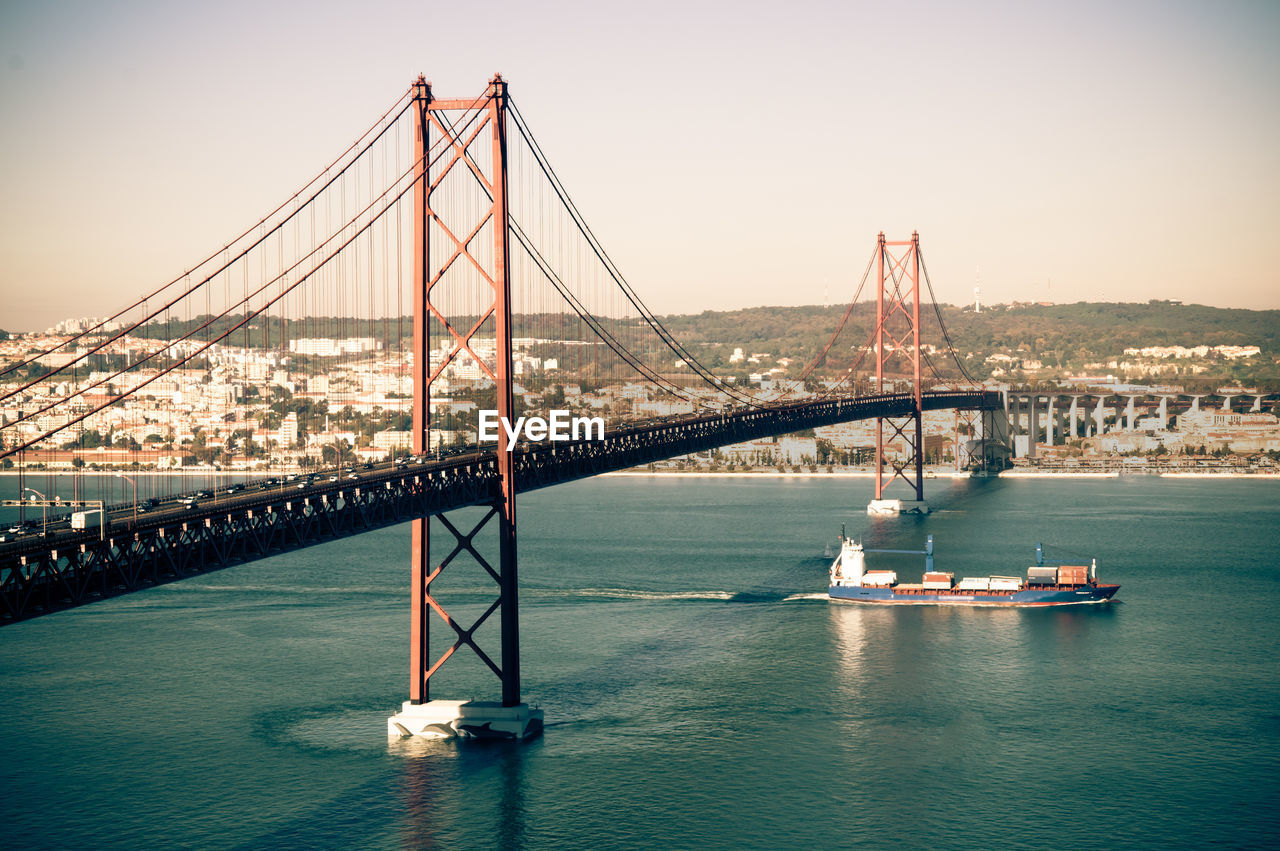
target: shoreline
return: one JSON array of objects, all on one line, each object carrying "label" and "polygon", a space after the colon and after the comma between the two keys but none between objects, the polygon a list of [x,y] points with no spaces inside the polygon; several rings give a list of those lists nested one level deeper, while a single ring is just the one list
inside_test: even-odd
[{"label": "shoreline", "polygon": [[[1021,479],[1045,479],[1050,478],[1073,479],[1111,479],[1138,476],[1164,478],[1181,478],[1260,479],[1280,481],[1280,473],[1263,472],[1259,473],[1248,473],[1217,471],[1191,472],[1163,472],[1159,473],[1120,471],[1083,472],[1022,471],[1007,470],[988,478]],[[808,473],[779,472],[775,471],[743,472],[643,471],[626,470],[599,474],[599,477],[644,477],[763,478],[875,478],[875,471],[851,471]],[[927,473],[925,478],[949,479],[978,478],[965,473],[945,472]]]},{"label": "shoreline", "polygon": [[1166,478],[1224,478],[1280,480],[1280,473],[1242,473],[1218,471],[1188,472],[1176,472],[1171,471],[1158,473],[1159,477]]},{"label": "shoreline", "polygon": [[[1010,469],[988,477],[1009,479],[1038,478],[1106,479],[1139,476],[1194,479],[1200,478],[1280,480],[1280,471],[1243,472],[1206,469],[1190,471],[1107,470],[1101,471],[1058,471],[1027,469]],[[749,478],[875,478],[875,470],[845,470],[810,472],[782,472],[772,469],[749,471],[717,471],[643,470],[632,469],[601,473],[598,477]],[[292,469],[239,472],[188,469],[160,471],[152,470],[122,471],[120,476],[113,471],[27,470],[24,474],[31,479],[53,476],[69,476],[123,478],[173,477],[178,476],[247,480],[292,475],[300,472]],[[925,479],[952,479],[979,478],[965,471],[925,469]],[[0,471],[0,477],[15,477],[22,475],[15,469]]]},{"label": "shoreline", "polygon": [[[675,477],[748,478],[874,478],[876,473],[859,471],[821,472],[816,473],[806,472],[797,473],[772,470],[755,472],[665,471],[622,470],[599,474],[602,477]],[[943,478],[941,474],[935,478]]]},{"label": "shoreline", "polygon": [[1119,478],[1121,474],[1119,470],[1099,471],[1067,471],[1025,470],[1012,469],[1000,472],[996,477],[1001,478]]},{"label": "shoreline", "polygon": [[[54,476],[73,476],[118,478],[127,477],[183,476],[224,477],[270,477],[297,474],[298,470],[276,470],[256,471],[248,473],[235,473],[220,471],[194,469],[157,471],[153,470],[120,471],[121,475],[117,475],[115,471],[97,470],[82,471],[68,470],[29,469],[24,472],[27,477]],[[0,471],[0,477],[21,475],[16,469]]]}]

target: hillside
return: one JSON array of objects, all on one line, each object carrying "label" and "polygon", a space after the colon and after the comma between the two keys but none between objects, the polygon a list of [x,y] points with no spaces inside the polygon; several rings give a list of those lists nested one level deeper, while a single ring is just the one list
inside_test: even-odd
[{"label": "hillside", "polygon": [[[1256,311],[1167,303],[1081,303],[1057,305],[994,306],[975,314],[971,307],[940,306],[940,314],[958,351],[966,355],[966,369],[977,378],[989,377],[993,368],[985,359],[993,354],[1015,354],[1042,362],[1045,373],[1077,372],[1125,358],[1124,349],[1154,346],[1259,346],[1262,356],[1234,362],[1208,357],[1196,380],[1232,379],[1274,385],[1280,377],[1275,364],[1280,351],[1280,310]],[[809,359],[821,348],[838,322],[844,308],[815,306],[770,307],[663,317],[663,321],[683,339],[709,347],[708,362],[726,367],[734,346],[749,352]],[[873,304],[858,304],[841,341],[845,347],[870,339],[875,309]],[[928,310],[922,322],[924,340],[943,347],[936,317]]]},{"label": "hillside", "polygon": [[[1259,357],[1233,360],[1211,356],[1193,361],[1150,361],[1127,372],[1128,377],[1154,379],[1191,386],[1237,381],[1280,389],[1280,310],[1256,311],[1168,303],[1079,303],[1074,304],[993,306],[975,314],[971,307],[940,305],[939,311],[968,373],[979,380],[994,376],[1016,381],[1046,380],[1084,372],[1124,373],[1125,349],[1159,346],[1259,346]],[[779,356],[792,359],[792,374],[821,350],[840,321],[844,306],[770,306],[663,316],[662,321],[708,368],[740,375],[775,365]],[[374,337],[388,348],[403,347],[413,324],[409,318],[357,319],[316,318],[257,321],[229,338],[231,344],[273,347],[295,337]],[[876,309],[873,303],[859,303],[819,377],[841,376],[852,361],[849,352],[861,350],[870,338]],[[517,336],[536,326],[538,335],[562,339],[591,338],[585,326],[558,314],[517,318]],[[191,331],[207,317],[148,325],[139,335],[168,338]],[[944,350],[946,346],[934,311],[927,305],[922,320],[922,340]],[[642,327],[634,320],[604,322],[622,338],[637,339],[624,329]],[[757,365],[729,360],[737,347],[747,355],[768,354]],[[960,374],[942,355],[935,355],[934,362],[949,377]],[[239,319],[231,316],[214,322],[214,334]],[[669,352],[659,366],[665,370],[677,368]],[[441,339],[445,333],[433,321],[433,338]],[[1016,365],[1007,360],[987,360],[992,356],[1014,357]],[[874,362],[866,357],[861,374]]]}]

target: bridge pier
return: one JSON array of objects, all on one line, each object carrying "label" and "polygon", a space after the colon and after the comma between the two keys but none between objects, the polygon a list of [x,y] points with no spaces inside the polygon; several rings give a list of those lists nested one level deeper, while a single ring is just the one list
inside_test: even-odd
[{"label": "bridge pier", "polygon": [[1025,414],[1026,420],[1025,433],[1027,437],[1026,457],[1034,457],[1034,447],[1037,442],[1037,434],[1039,421],[1038,398],[1033,393],[1025,398],[1026,409]]},{"label": "bridge pier", "polygon": [[388,719],[388,737],[416,736],[427,738],[464,738],[522,740],[541,732],[543,724],[543,711],[521,702],[509,707],[498,701],[438,700],[417,704],[405,700],[400,712]]},{"label": "bridge pier", "polygon": [[1009,424],[1007,415],[996,409],[984,409],[981,416],[983,433],[984,466],[988,469],[993,465],[998,471],[1008,466],[1010,450]]},{"label": "bridge pier", "polygon": [[1027,394],[1012,394],[1008,396],[1009,404],[1008,413],[1009,437],[1011,454],[1021,457],[1032,458],[1036,457],[1036,446],[1039,430],[1039,417],[1038,398],[1035,393]]}]

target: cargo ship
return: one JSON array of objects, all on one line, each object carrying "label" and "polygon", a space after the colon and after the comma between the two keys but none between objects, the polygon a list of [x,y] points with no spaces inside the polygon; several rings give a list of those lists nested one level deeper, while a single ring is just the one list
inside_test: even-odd
[{"label": "cargo ship", "polygon": [[[1028,568],[1026,576],[996,576],[955,578],[954,574],[936,571],[933,564],[933,536],[928,536],[925,550],[864,550],[860,542],[845,537],[842,529],[840,540],[840,551],[830,569],[829,597],[834,600],[884,604],[1003,606],[1054,606],[1108,603],[1121,586],[1101,584],[1096,579],[1096,558],[1088,565],[1045,565],[1042,546],[1037,544],[1036,565]],[[896,571],[866,569],[866,552],[916,553],[925,555],[925,571],[919,584],[899,583]]]}]

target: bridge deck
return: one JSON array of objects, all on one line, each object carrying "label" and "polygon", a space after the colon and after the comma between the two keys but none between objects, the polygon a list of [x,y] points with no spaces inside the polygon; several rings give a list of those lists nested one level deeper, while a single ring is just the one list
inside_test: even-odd
[{"label": "bridge deck", "polygon": [[[29,535],[0,545],[0,625],[267,557],[283,552],[493,500],[498,476],[495,451],[478,451],[413,466],[387,463],[330,481],[290,483],[225,495],[187,507],[177,499],[134,519],[134,504],[110,507],[105,536],[96,528],[72,531],[60,517],[46,536]],[[910,393],[812,401],[712,415],[681,417],[646,425],[609,430],[601,440],[522,445],[516,449],[515,467],[518,490],[523,492],[721,446],[832,424],[871,418],[910,415],[914,404]],[[925,392],[923,410],[1001,408],[1000,394],[975,391]]]}]

